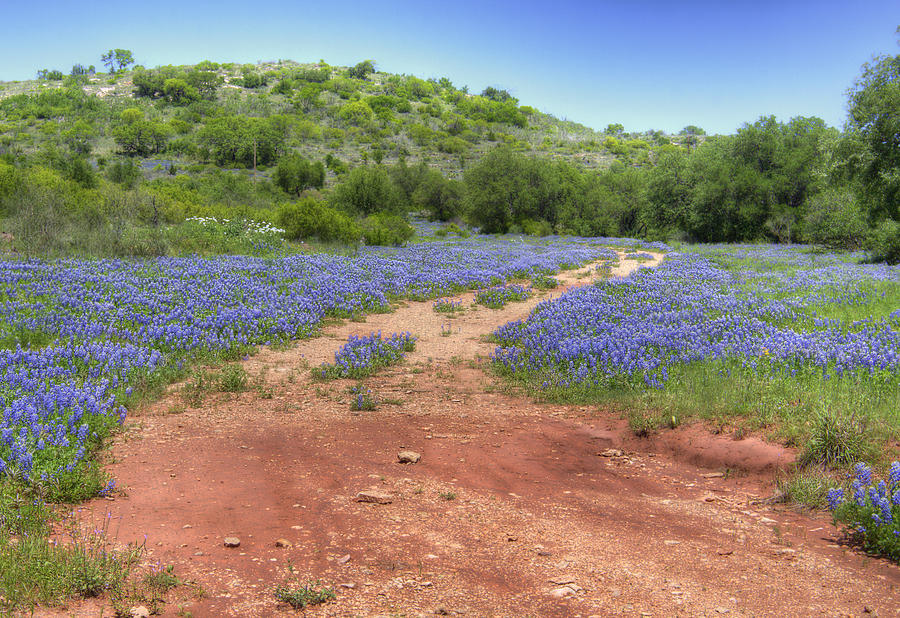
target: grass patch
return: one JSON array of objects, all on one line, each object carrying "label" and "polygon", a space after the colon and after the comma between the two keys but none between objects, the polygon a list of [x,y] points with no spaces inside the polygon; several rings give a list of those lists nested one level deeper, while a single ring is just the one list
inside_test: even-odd
[{"label": "grass patch", "polygon": [[330,588],[323,587],[319,588],[317,582],[310,582],[305,585],[294,588],[283,586],[277,587],[274,593],[276,599],[281,602],[286,603],[296,609],[303,609],[309,606],[321,604],[335,599],[337,594]]}]

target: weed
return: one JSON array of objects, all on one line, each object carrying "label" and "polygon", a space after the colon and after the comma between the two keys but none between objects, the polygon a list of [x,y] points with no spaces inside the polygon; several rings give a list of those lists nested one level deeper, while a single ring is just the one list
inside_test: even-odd
[{"label": "weed", "polygon": [[336,598],[335,592],[329,588],[317,588],[318,582],[310,582],[303,586],[293,589],[283,586],[277,587],[274,593],[276,600],[289,604],[296,609],[302,609],[308,606],[313,605],[321,604]]},{"label": "weed", "polygon": [[457,497],[457,493],[452,491],[447,491],[449,492],[443,492],[439,494],[441,498],[447,501],[451,501],[456,499]]},{"label": "weed", "polygon": [[803,470],[801,469],[786,477],[775,480],[779,491],[783,494],[786,501],[810,508],[820,508],[825,506],[827,493],[832,480],[821,471],[813,469]]},{"label": "weed", "polygon": [[868,422],[854,413],[842,414],[824,408],[814,419],[812,432],[800,460],[802,465],[817,464],[846,466],[858,461],[868,460],[875,454],[868,433]]}]

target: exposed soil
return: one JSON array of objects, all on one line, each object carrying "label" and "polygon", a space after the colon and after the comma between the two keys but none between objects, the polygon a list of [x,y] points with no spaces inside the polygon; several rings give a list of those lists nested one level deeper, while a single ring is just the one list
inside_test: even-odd
[{"label": "exposed soil", "polygon": [[[175,615],[183,607],[195,616],[268,616],[295,612],[274,599],[275,586],[313,580],[336,590],[337,600],[305,610],[312,615],[606,616],[611,615],[827,615],[894,614],[900,606],[900,569],[844,547],[827,514],[805,514],[765,500],[774,494],[774,473],[794,460],[790,450],[755,439],[733,440],[692,425],[637,439],[617,413],[591,407],[537,403],[508,389],[485,369],[494,346],[482,339],[501,323],[523,318],[540,301],[560,294],[561,289],[495,311],[480,307],[450,319],[433,311],[431,303],[408,302],[392,313],[327,327],[324,335],[283,351],[266,349],[243,364],[259,383],[247,393],[211,395],[200,408],[185,408],[176,388],[163,400],[130,416],[131,427],[115,443],[110,471],[128,493],[85,505],[80,516],[86,525],[111,513],[120,543],[146,540],[149,560],[174,565],[176,574],[203,587],[183,587],[171,593],[165,615]],[[420,339],[405,363],[364,381],[381,402],[376,411],[351,412],[349,388],[356,381],[311,382],[309,368],[330,360],[349,334],[410,331]],[[390,495],[389,505],[357,502],[357,493],[371,488]],[[55,613],[98,616],[99,604],[85,602]],[[566,287],[592,282],[582,269],[561,275]],[[407,448],[422,454],[419,463],[400,465],[396,454]],[[225,548],[224,537],[240,537],[239,548]],[[624,259],[617,275],[638,266]],[[471,294],[459,297],[471,308]]]}]

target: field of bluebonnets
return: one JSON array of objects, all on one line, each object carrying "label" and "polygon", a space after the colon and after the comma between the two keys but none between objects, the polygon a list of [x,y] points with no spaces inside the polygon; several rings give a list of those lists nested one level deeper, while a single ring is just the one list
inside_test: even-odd
[{"label": "field of bluebonnets", "polygon": [[691,416],[706,417],[727,426],[737,421],[743,429],[770,429],[774,437],[806,448],[806,459],[851,464],[879,439],[897,435],[900,424],[900,266],[862,263],[862,254],[823,254],[798,246],[682,246],[655,269],[641,269],[628,278],[607,280],[540,304],[526,321],[507,324],[494,333],[499,345],[494,357],[497,366],[547,397],[623,403],[633,428],[641,432]]},{"label": "field of bluebonnets", "polygon": [[241,356],[252,346],[311,336],[324,319],[390,310],[391,300],[402,298],[427,299],[497,285],[511,278],[524,278],[580,264],[610,254],[593,241],[574,239],[533,240],[484,238],[421,243],[400,249],[367,249],[355,256],[304,254],[264,259],[255,257],[165,258],[136,261],[116,260],[0,261],[0,407],[0,474],[53,492],[89,466],[91,450],[125,417],[127,405],[149,384],[177,376],[179,370],[211,355]]}]

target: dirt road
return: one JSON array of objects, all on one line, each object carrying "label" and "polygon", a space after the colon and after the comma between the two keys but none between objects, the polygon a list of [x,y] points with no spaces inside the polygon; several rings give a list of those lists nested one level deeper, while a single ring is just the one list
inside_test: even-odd
[{"label": "dirt road", "polygon": [[[185,609],[195,616],[264,616],[294,613],[272,596],[275,586],[313,581],[336,590],[337,600],[306,610],[310,615],[363,616],[467,615],[478,616],[860,615],[869,611],[891,616],[900,606],[900,570],[841,546],[826,514],[805,515],[762,501],[772,495],[774,472],[794,461],[792,452],[754,439],[736,440],[687,426],[639,440],[616,413],[595,408],[536,403],[507,389],[483,368],[494,346],[482,337],[509,320],[524,318],[539,301],[562,293],[556,290],[497,311],[481,307],[451,319],[433,312],[431,303],[407,303],[392,313],[326,328],[325,335],[284,351],[265,350],[243,364],[258,386],[240,395],[212,395],[198,408],[185,408],[177,392],[131,417],[132,428],[117,441],[110,470],[128,494],[86,504],[80,516],[86,525],[110,513],[120,542],[146,539],[149,560],[174,565],[176,574],[201,586],[176,589],[164,609],[168,616]],[[349,334],[412,332],[420,338],[408,361],[364,382],[381,403],[375,411],[351,412],[349,389],[356,381],[311,382],[309,368],[330,360]],[[592,282],[582,269],[562,275],[566,287]],[[387,504],[359,502],[356,495],[368,489],[380,492]],[[419,463],[399,464],[400,450],[418,451]],[[74,605],[62,614],[96,613],[96,604]],[[239,537],[240,547],[225,548],[225,537]],[[623,259],[618,276],[639,265]]]}]

